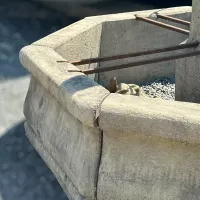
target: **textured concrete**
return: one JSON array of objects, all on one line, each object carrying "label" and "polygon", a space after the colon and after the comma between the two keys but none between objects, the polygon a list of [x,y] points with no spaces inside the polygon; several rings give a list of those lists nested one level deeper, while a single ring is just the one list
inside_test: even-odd
[{"label": "textured concrete", "polygon": [[[107,15],[88,17],[80,21],[54,33],[33,43],[35,45],[44,46],[52,48],[68,61],[101,56],[106,56],[127,53],[166,46],[165,44],[170,45],[179,44],[186,40],[187,36],[142,22],[135,20],[135,14],[143,16],[155,18],[154,13],[158,12],[162,14],[169,15],[190,21],[191,15],[191,7],[180,7],[178,8],[159,9],[151,10]],[[102,85],[106,87],[108,86],[109,80],[115,76],[122,82],[129,82],[140,83],[146,80],[151,80],[159,76],[173,76],[175,73],[175,61],[166,62],[127,69],[103,73],[89,76],[90,77]],[[121,64],[132,61],[134,59],[130,58],[108,62],[103,62],[99,64],[81,65],[80,69],[103,67],[111,65]],[[187,29],[189,28],[187,26],[179,25],[168,21],[167,23]]]},{"label": "textured concrete", "polygon": [[[118,200],[135,198],[139,200],[162,199],[166,200],[197,199],[199,195],[199,170],[195,167],[199,165],[200,125],[200,104],[176,102],[117,94],[111,94],[103,87],[95,82],[96,78],[104,85],[111,74],[93,77],[89,77],[79,72],[71,72],[67,70],[80,70],[67,62],[58,63],[57,61],[67,61],[71,58],[80,59],[94,51],[92,55],[103,55],[107,50],[109,55],[131,50],[133,46],[138,48],[142,45],[141,50],[151,46],[157,47],[161,44],[175,42],[182,43],[187,37],[165,32],[161,29],[154,28],[136,20],[133,12],[121,14],[93,17],[89,17],[50,35],[22,49],[20,53],[20,60],[22,64],[32,75],[31,81],[24,107],[24,113],[27,120],[26,125],[27,136],[55,175],[66,193],[71,200],[79,200],[86,199],[97,200],[113,199]],[[165,70],[159,65],[155,65],[153,72],[151,67],[144,66],[142,73],[138,68],[118,73],[121,78],[117,77],[119,81],[124,80],[138,82],[154,76],[174,75],[175,63],[171,63],[171,67]],[[191,7],[176,8],[166,9],[161,13],[180,17],[190,20]],[[138,12],[139,15],[150,16],[157,10]],[[91,67],[101,67],[102,65],[94,65]],[[141,75],[141,80],[137,79],[137,75]],[[91,66],[80,66],[85,69]],[[164,63],[165,68],[170,64]],[[148,39],[141,38],[148,35]],[[110,34],[115,31],[119,33]]]},{"label": "textured concrete", "polygon": [[[196,57],[187,58],[178,60],[176,63],[176,86],[175,99],[178,101],[184,101],[191,102],[200,103],[200,86],[199,88],[200,82],[199,76],[200,64],[200,57],[196,55]],[[199,41],[200,41],[200,1],[198,0],[193,0],[192,14],[192,18],[190,28],[190,34],[188,40],[184,42]],[[199,46],[195,49],[191,49],[194,50],[199,50]]]},{"label": "textured concrete", "polygon": [[178,102],[159,99],[155,99],[143,97],[130,96],[117,94],[112,94],[107,98],[105,99],[101,106],[99,121],[100,128],[104,131],[115,133],[116,135],[119,133],[130,134],[134,134],[153,137],[163,138],[171,140],[175,140],[181,142],[196,143],[200,144],[200,105],[198,104],[182,102]]},{"label": "textured concrete", "polygon": [[55,160],[49,152],[47,148],[45,148],[45,147],[41,141],[41,140],[30,126],[25,122],[25,127],[26,135],[29,139],[31,143],[34,147],[40,154],[40,155],[42,158],[50,168],[52,172],[53,172],[62,188],[67,194],[68,195],[68,199],[72,199],[81,200],[86,199],[80,195],[77,190],[74,186],[70,179],[68,178],[66,174],[61,168],[58,162],[55,161]]},{"label": "textured concrete", "polygon": [[139,200],[187,200],[189,199],[198,200],[200,195],[200,174],[198,166],[200,165],[200,145],[194,145],[167,141],[152,137],[145,137],[134,134],[128,134],[121,132],[118,134],[111,132],[104,131],[103,140],[103,144],[101,165],[99,173],[99,177],[97,199],[100,200],[123,200],[121,199],[132,200],[134,199]]},{"label": "textured concrete", "polygon": [[[168,45],[174,45],[182,43],[188,36],[169,30],[150,24],[136,20],[133,14],[131,19],[121,20],[114,20],[103,23],[101,49],[100,55],[105,56],[135,52],[164,47]],[[103,85],[107,87],[110,79],[116,77],[121,82],[126,82],[139,84],[145,81],[150,81],[157,77],[164,76],[173,76],[175,73],[175,61],[168,61],[170,62],[165,62],[148,65],[140,66],[132,68],[112,71],[103,73],[100,74],[99,82]],[[182,7],[184,8],[165,9],[157,12],[162,14],[169,15],[185,20],[190,21],[190,7]],[[103,67],[117,65],[144,59],[140,57],[138,58],[132,58],[117,60],[109,62],[102,62],[99,67]],[[154,20],[156,16],[152,15],[157,11],[148,11],[139,13],[138,15],[143,16],[150,17]],[[189,27],[174,23],[164,20],[158,20],[160,21],[186,29]],[[172,54],[174,52],[170,52],[166,53],[157,54],[160,56]],[[145,59],[155,57],[155,55],[151,56],[145,56]]]},{"label": "textured concrete", "polygon": [[139,97],[127,96],[116,94],[112,94],[101,104],[100,118],[100,127],[103,131],[103,135],[102,156],[99,174],[98,189],[98,200],[113,199],[117,200],[124,199],[149,199],[158,200],[163,199],[172,200],[199,199],[200,175],[198,168],[200,155],[200,105],[188,103],[172,102],[163,100],[149,99]]},{"label": "textured concrete", "polygon": [[[44,46],[52,48],[58,53],[65,59],[69,61],[80,59],[95,57],[99,57],[102,26],[99,21],[87,20],[81,20],[67,27],[48,36],[40,40],[33,43],[35,45]],[[99,65],[95,63],[93,64],[80,66],[81,69],[94,68],[98,66]],[[91,78],[95,79],[95,75],[90,75]]]},{"label": "textured concrete", "polygon": [[[187,39],[187,36],[159,27],[139,21],[135,20],[135,14],[143,16],[155,18],[154,13],[158,12],[162,14],[169,15],[190,21],[191,15],[191,7],[181,7],[179,8],[159,9],[125,13],[88,17],[80,21],[54,33],[33,43],[35,45],[48,47],[52,48],[65,59],[69,61],[101,56],[105,56],[128,53],[138,51],[166,46],[165,44],[170,45],[180,44]],[[159,76],[173,76],[175,73],[175,61],[142,66],[139,67],[121,70],[92,75],[88,76],[107,88],[109,80],[115,76],[122,82],[133,82],[137,84],[142,82],[145,80],[151,80]],[[136,58],[130,58],[108,62],[103,62],[99,64],[81,65],[80,69],[94,68],[120,64],[137,60]],[[170,22],[167,23],[187,29],[189,27]],[[149,58],[152,56],[145,56]]]},{"label": "textured concrete", "polygon": [[[96,25],[88,30],[83,32],[76,35],[71,39],[57,48],[56,47],[56,52],[57,52],[67,60],[70,61],[87,58],[98,57],[100,56],[101,37],[102,29],[102,24],[98,24],[100,25]],[[99,66],[99,64],[97,63],[93,63],[91,64],[81,65],[80,64],[79,69],[86,69],[95,68]],[[89,77],[97,81],[98,81],[98,76],[95,76],[95,74],[93,75],[89,75]],[[78,30],[82,30],[82,26],[79,25],[77,28]],[[68,33],[68,31],[65,32]]]},{"label": "textured concrete", "polygon": [[190,39],[197,40],[199,41],[200,39],[200,27],[199,29],[200,21],[200,2],[197,0],[193,0],[192,3],[192,17],[190,32],[191,30],[190,35]]},{"label": "textured concrete", "polygon": [[106,89],[99,85],[91,79],[90,79],[85,75],[81,73],[77,72],[70,72],[69,74],[67,70],[77,70],[79,69],[70,64],[64,63],[57,63],[56,60],[63,60],[63,58],[51,48],[44,47],[38,46],[27,46],[22,49],[20,53],[20,60],[22,64],[33,76],[37,78],[41,83],[63,106],[65,108],[74,116],[86,125],[93,127],[95,126],[97,115],[96,111],[103,100],[109,93]]},{"label": "textured concrete", "polygon": [[[31,138],[36,137],[41,142],[42,148],[47,149],[48,153],[61,169],[71,184],[73,184],[77,191],[80,195],[89,199],[94,199],[95,197],[97,173],[101,146],[101,131],[97,128],[91,128],[84,125],[70,114],[67,110],[63,109],[62,105],[43,88],[36,80],[32,78],[26,99],[24,109],[25,116],[30,127],[32,127],[34,135],[31,135],[30,131],[28,131]],[[51,166],[51,162],[47,164]],[[60,173],[56,171],[55,174]],[[65,189],[69,191],[69,188]]]}]

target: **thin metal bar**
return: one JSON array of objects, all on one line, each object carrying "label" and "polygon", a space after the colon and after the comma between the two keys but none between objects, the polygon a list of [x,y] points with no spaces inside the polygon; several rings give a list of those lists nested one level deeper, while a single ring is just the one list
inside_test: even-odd
[{"label": "thin metal bar", "polygon": [[[134,57],[142,56],[147,55],[158,53],[173,51],[178,50],[189,48],[196,47],[199,45],[199,42],[191,42],[193,43],[189,43],[178,45],[170,46],[162,48],[159,48],[151,50],[144,51],[131,53],[127,54],[120,54],[112,56],[100,57],[92,58],[88,59],[84,59],[75,61],[68,62],[70,63],[76,66],[79,65],[89,64],[99,62],[111,61],[114,60],[127,58]],[[59,61],[62,62],[66,62],[68,61]],[[58,60],[57,62],[59,62]]]},{"label": "thin metal bar", "polygon": [[164,15],[160,14],[157,14],[158,19],[159,18],[168,20],[174,22],[185,25],[190,26],[190,23],[191,22],[187,21],[180,19],[169,16]]},{"label": "thin metal bar", "polygon": [[187,35],[189,35],[190,31],[189,31],[185,29],[180,28],[170,25],[160,22],[144,17],[136,16],[136,19],[149,23],[155,25],[168,29],[174,31]]},{"label": "thin metal bar", "polygon": [[81,72],[87,74],[85,75],[91,74],[105,72],[121,69],[129,68],[144,65],[156,63],[173,60],[189,57],[196,56],[200,55],[200,50],[196,51],[190,52],[176,54],[176,55],[165,56],[157,58],[143,60],[120,65],[106,67],[102,67],[93,69],[79,70],[81,71],[75,70],[68,70],[68,72]]}]

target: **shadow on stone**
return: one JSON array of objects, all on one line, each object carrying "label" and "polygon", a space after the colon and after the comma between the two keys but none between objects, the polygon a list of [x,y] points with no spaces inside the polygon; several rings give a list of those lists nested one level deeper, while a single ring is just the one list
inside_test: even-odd
[{"label": "shadow on stone", "polygon": [[[70,94],[73,95],[77,93],[75,92],[83,91],[90,88],[98,87],[97,83],[92,81],[92,77],[91,79],[87,79],[85,75],[79,75],[72,77],[64,81],[63,82],[61,85],[61,89],[62,87],[67,89]],[[95,90],[91,90],[90,92],[95,92]]]},{"label": "shadow on stone", "polygon": [[67,200],[67,198],[57,181],[52,173],[45,164],[28,140],[25,135],[24,122],[20,123],[6,132],[0,139],[0,199],[5,200],[13,200],[17,199],[24,200],[30,199],[28,200],[45,200],[43,199],[54,200],[56,199],[61,200]]}]

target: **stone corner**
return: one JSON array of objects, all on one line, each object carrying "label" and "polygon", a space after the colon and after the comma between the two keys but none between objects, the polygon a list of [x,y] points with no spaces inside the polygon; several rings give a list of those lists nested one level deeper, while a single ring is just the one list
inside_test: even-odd
[{"label": "stone corner", "polygon": [[35,79],[41,83],[43,87],[61,103],[63,107],[69,111],[72,115],[86,125],[92,127],[96,126],[96,122],[97,114],[99,107],[101,103],[110,93],[106,89],[99,85],[94,81],[87,76],[82,73],[78,72],[68,72],[68,70],[79,70],[79,69],[67,62],[60,63],[56,62],[65,60],[61,56],[52,49],[51,48],[31,45],[23,48],[20,52],[20,61],[23,66],[28,70]]}]

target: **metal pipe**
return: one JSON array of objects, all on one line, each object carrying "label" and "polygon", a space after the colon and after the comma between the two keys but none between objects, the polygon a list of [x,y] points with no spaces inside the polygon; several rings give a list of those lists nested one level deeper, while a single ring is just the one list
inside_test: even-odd
[{"label": "metal pipe", "polygon": [[115,70],[128,68],[135,67],[143,65],[152,64],[167,61],[174,60],[189,57],[196,56],[200,55],[200,50],[196,51],[190,52],[176,54],[176,55],[165,56],[157,58],[143,60],[120,65],[106,67],[102,67],[93,69],[79,70],[68,70],[68,72],[81,72],[87,74],[85,75],[91,74],[105,72],[111,71]]},{"label": "metal pipe", "polygon": [[159,18],[168,20],[174,22],[185,25],[190,26],[190,23],[191,22],[187,21],[180,19],[169,16],[164,15],[160,14],[157,14],[158,19]]},{"label": "metal pipe", "polygon": [[[179,45],[170,46],[162,48],[159,48],[151,50],[144,51],[131,53],[127,54],[122,54],[111,56],[101,57],[85,59],[74,61],[68,62],[70,63],[76,66],[79,65],[89,64],[99,62],[111,61],[114,60],[127,58],[134,57],[142,56],[147,55],[158,53],[167,52],[172,51],[179,50],[187,48],[197,47],[199,44],[199,42],[190,42],[192,43],[188,43]],[[56,61],[59,62],[66,62],[68,61]]]},{"label": "metal pipe", "polygon": [[155,25],[168,29],[174,31],[187,35],[189,35],[190,31],[189,31],[185,29],[180,28],[167,24],[153,20],[145,17],[141,17],[136,15],[136,19],[149,23]]}]

